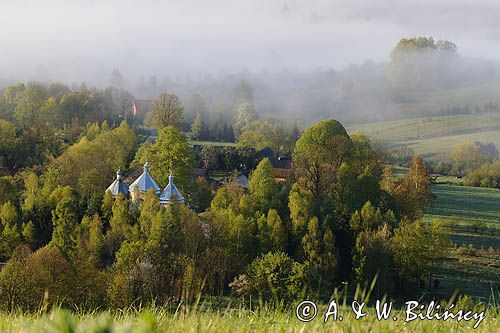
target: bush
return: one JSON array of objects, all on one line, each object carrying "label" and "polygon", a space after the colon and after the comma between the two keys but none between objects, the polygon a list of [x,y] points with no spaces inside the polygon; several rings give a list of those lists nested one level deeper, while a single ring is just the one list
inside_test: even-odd
[{"label": "bush", "polygon": [[496,188],[500,187],[500,161],[495,161],[497,162],[485,164],[478,168],[468,173],[464,180],[464,185],[478,187],[483,187]]},{"label": "bush", "polygon": [[264,301],[272,301],[276,304],[280,302],[289,302],[304,294],[307,290],[309,286],[309,281],[315,280],[311,278],[315,270],[306,265],[296,262],[286,254],[282,252],[269,252],[253,261],[247,270],[247,274],[238,276],[230,285],[236,294],[242,296],[252,294],[257,296]]},{"label": "bush", "polygon": [[474,245],[470,244],[466,247],[465,246],[457,248],[457,253],[461,255],[475,256],[477,252],[477,250],[472,246]]},{"label": "bush", "polygon": [[73,305],[74,303],[76,281],[76,274],[71,264],[61,252],[58,248],[51,246],[44,247],[33,253],[26,245],[20,245],[15,251],[12,258],[2,270],[0,276],[0,288],[2,292],[0,299],[3,308],[10,309],[19,308],[25,310],[33,310],[37,309],[45,302],[49,305],[59,304],[68,305]]}]

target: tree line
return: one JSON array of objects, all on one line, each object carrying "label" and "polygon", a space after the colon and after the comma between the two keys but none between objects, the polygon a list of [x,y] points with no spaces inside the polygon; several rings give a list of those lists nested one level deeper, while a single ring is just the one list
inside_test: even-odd
[{"label": "tree line", "polygon": [[[289,182],[275,183],[272,164],[268,158],[261,160],[251,173],[247,191],[232,180],[214,191],[202,180],[191,176],[195,161],[185,135],[172,124],[161,128],[154,143],[145,142],[136,151],[134,131],[125,123],[111,130],[95,125],[85,138],[74,144],[39,173],[28,171],[22,174],[23,181],[9,200],[3,201],[0,213],[2,257],[7,263],[0,273],[0,305],[5,308],[35,309],[45,302],[73,307],[93,309],[97,307],[119,308],[148,303],[163,304],[191,299],[199,295],[233,294],[245,298],[251,296],[272,302],[275,297],[286,302],[302,296],[328,298],[334,288],[344,281],[370,283],[375,275],[380,293],[398,294],[410,291],[412,285],[421,283],[446,253],[447,239],[445,230],[418,222],[425,208],[432,200],[429,172],[420,158],[415,157],[407,176],[397,179],[382,164],[379,157],[365,137],[348,134],[339,122],[326,119],[304,130],[293,148],[293,175]],[[169,167],[175,172],[177,186],[185,195],[191,207],[173,205],[161,207],[155,192],[148,192],[143,201],[133,202],[120,196],[114,199],[108,191],[100,196],[92,191],[93,186],[121,167],[131,176],[146,159],[151,163],[151,172],[161,187],[166,186]]]}]

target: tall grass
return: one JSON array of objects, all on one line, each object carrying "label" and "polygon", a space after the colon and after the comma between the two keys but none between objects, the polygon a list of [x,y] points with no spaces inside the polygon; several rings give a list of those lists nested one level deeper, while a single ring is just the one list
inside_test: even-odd
[{"label": "tall grass", "polygon": [[[368,314],[357,321],[347,298],[351,297],[359,302],[370,302],[376,281],[376,276],[370,285],[363,287],[357,286],[353,295],[347,285],[333,291],[332,298],[339,304],[338,315],[344,319],[335,321],[330,317],[328,321],[324,322],[328,304],[319,305],[317,315],[314,320],[306,323],[299,321],[295,314],[295,305],[287,305],[281,303],[270,306],[262,302],[256,307],[231,304],[220,306],[208,301],[201,301],[198,297],[192,304],[180,303],[174,307],[157,307],[153,305],[143,309],[131,308],[124,311],[97,311],[91,312],[75,311],[71,312],[60,308],[55,308],[49,312],[45,306],[39,313],[25,314],[20,312],[4,313],[0,315],[0,332],[86,332],[184,332],[315,332],[449,332],[498,332],[500,313],[493,288],[489,304],[472,305],[478,312],[486,309],[486,316],[477,329],[473,329],[474,321],[460,321],[416,320],[405,323],[405,308],[393,310],[389,319],[378,321],[375,309],[371,307],[363,309]],[[447,306],[454,302],[457,307],[466,307],[455,294],[448,302]],[[398,320],[393,320],[394,315]]]},{"label": "tall grass", "polygon": [[125,312],[73,313],[60,309],[56,309],[47,314],[26,315],[13,313],[3,315],[0,320],[0,330],[4,332],[137,332],[313,332],[317,331],[338,332],[439,332],[459,331],[492,332],[498,331],[498,312],[493,311],[487,312],[486,318],[475,331],[472,327],[474,322],[439,321],[417,320],[404,324],[404,313],[400,310],[394,313],[398,320],[386,320],[378,321],[372,308],[367,309],[367,316],[355,321],[351,309],[343,306],[339,307],[339,314],[343,316],[343,321],[323,323],[323,314],[326,310],[326,306],[320,306],[318,316],[313,321],[306,323],[301,322],[296,318],[293,310],[288,311],[265,308],[256,311],[229,308],[218,310],[199,307],[195,310],[171,312],[160,308],[150,308],[138,311],[131,309]]}]

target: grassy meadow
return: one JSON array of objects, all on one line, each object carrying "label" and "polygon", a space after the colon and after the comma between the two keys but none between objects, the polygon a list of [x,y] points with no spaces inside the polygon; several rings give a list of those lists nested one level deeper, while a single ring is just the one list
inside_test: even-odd
[{"label": "grassy meadow", "polygon": [[216,332],[220,333],[229,332],[333,332],[448,332],[453,331],[468,332],[494,332],[498,326],[499,314],[494,308],[487,309],[485,318],[480,324],[477,329],[473,329],[474,320],[467,322],[427,320],[416,320],[404,323],[405,313],[401,310],[393,310],[392,314],[398,318],[395,322],[391,319],[378,321],[373,308],[367,308],[367,316],[356,321],[351,308],[339,307],[339,315],[343,317],[342,321],[334,321],[332,316],[328,322],[324,324],[324,315],[327,309],[325,304],[318,307],[317,317],[309,322],[300,322],[295,315],[295,309],[291,308],[287,309],[254,311],[239,309],[226,309],[217,311],[201,308],[188,311],[179,310],[171,312],[160,309],[156,309],[118,313],[101,312],[94,314],[88,314],[70,313],[66,311],[57,310],[47,314],[24,315],[18,314],[5,314],[0,322],[0,331],[30,332],[89,332]]},{"label": "grassy meadow", "polygon": [[479,114],[477,115],[464,115],[444,116],[426,117],[392,121],[387,121],[353,125],[349,127],[349,131],[355,133],[360,133],[368,136],[373,140],[380,141],[391,147],[401,144],[405,144],[414,150],[414,152],[429,160],[451,160],[450,153],[454,146],[469,141],[493,142],[498,147],[500,147],[500,115],[496,114]]},{"label": "grassy meadow", "polygon": [[424,217],[424,221],[432,221],[436,219],[440,219],[451,228],[451,239],[454,245],[449,257],[443,263],[436,275],[441,282],[441,288],[438,293],[445,297],[457,289],[466,294],[488,302],[492,294],[492,288],[498,296],[498,284],[500,277],[500,190],[496,189],[469,187],[439,184],[433,186],[433,193],[437,196],[435,202]]},{"label": "grassy meadow", "polygon": [[213,141],[206,141],[193,140],[189,141],[189,143],[191,146],[198,145],[203,146],[208,145],[224,147],[235,147],[237,146],[236,143],[231,142]]}]

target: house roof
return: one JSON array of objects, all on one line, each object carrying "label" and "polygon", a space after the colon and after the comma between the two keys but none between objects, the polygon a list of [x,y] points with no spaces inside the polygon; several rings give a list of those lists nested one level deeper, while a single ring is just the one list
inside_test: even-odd
[{"label": "house roof", "polygon": [[243,174],[239,174],[236,180],[237,184],[237,186],[245,188],[248,188],[248,182],[249,180],[247,176]]},{"label": "house roof", "polygon": [[275,154],[273,150],[268,146],[267,146],[261,150],[257,152],[256,153],[258,157],[266,157],[271,158],[275,156]]},{"label": "house roof", "polygon": [[291,159],[288,157],[280,156],[276,157],[276,155],[273,150],[269,147],[266,147],[261,150],[257,152],[257,156],[260,157],[264,158],[268,157],[270,161],[274,168],[287,169],[291,168]]},{"label": "house roof", "polygon": [[139,193],[143,193],[147,192],[147,191],[152,188],[158,195],[161,191],[162,190],[160,188],[153,179],[149,173],[149,165],[147,161],[144,165],[144,170],[142,174],[130,185],[129,190],[130,191],[132,192],[137,187],[139,191]]},{"label": "house roof", "polygon": [[107,189],[107,191],[110,191],[113,196],[118,196],[116,195],[123,194],[126,198],[128,195],[128,187],[123,181],[121,177],[121,171],[119,168],[117,171],[117,176],[115,180],[113,182]]},{"label": "house roof", "polygon": [[184,202],[184,198],[180,191],[177,188],[174,183],[174,177],[172,173],[170,173],[169,178],[169,183],[161,193],[160,198],[160,203],[163,204],[169,204],[173,202],[174,201],[178,203],[182,203]]},{"label": "house roof", "polygon": [[290,169],[291,167],[291,159],[287,157],[279,157],[277,158],[272,158],[271,161],[273,168],[282,169]]}]

